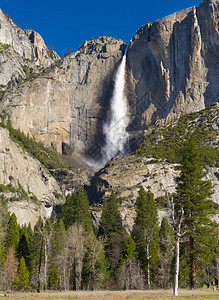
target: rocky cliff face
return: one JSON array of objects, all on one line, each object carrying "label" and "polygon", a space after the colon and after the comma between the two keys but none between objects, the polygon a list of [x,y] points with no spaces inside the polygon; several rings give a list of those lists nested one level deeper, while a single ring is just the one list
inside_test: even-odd
[{"label": "rocky cliff face", "polygon": [[36,32],[32,30],[23,30],[16,25],[10,17],[5,15],[0,8],[0,86],[1,96],[7,87],[15,86],[20,83],[25,79],[30,72],[35,73],[39,73],[42,69],[51,65],[57,59],[59,59],[59,57],[55,51],[50,52],[47,48],[41,36]]},{"label": "rocky cliff face", "polygon": [[33,136],[47,147],[53,147],[58,153],[73,151],[80,153],[92,152],[92,146],[96,151],[96,144],[100,143],[102,135],[102,124],[109,106],[109,102],[113,87],[113,78],[117,65],[121,59],[126,46],[123,41],[108,37],[101,37],[94,40],[87,41],[79,50],[59,61],[43,72],[35,79],[19,85],[17,89],[9,92],[5,94],[0,107],[1,110],[5,110],[10,116],[13,126]]},{"label": "rocky cliff face", "polygon": [[[32,157],[19,146],[11,140],[7,129],[0,127],[0,195],[3,195],[8,202],[8,207],[10,212],[15,212],[16,215],[20,224],[29,222],[33,225],[36,223],[39,216],[46,217],[50,216],[55,205],[63,201],[62,193],[56,181],[42,165],[37,160]],[[60,195],[59,199],[54,195]]]},{"label": "rocky cliff face", "polygon": [[[102,37],[88,41],[77,51],[63,59],[55,61],[56,57],[54,53],[49,54],[40,35],[30,30],[22,31],[10,20],[1,13],[1,40],[3,49],[7,43],[9,47],[0,55],[2,72],[2,83],[5,87],[9,79],[12,78],[12,85],[19,83],[18,87],[5,93],[0,109],[9,113],[13,126],[27,132],[48,147],[52,147],[60,153],[86,153],[98,160],[100,154],[99,147],[104,142],[102,133],[103,123],[106,116],[113,87],[113,76],[126,47],[123,41],[114,39],[110,37]],[[127,52],[126,87],[126,92],[129,103],[130,122],[128,129],[131,134],[136,133],[137,144],[142,136],[142,131],[159,118],[170,119],[192,111],[198,111],[214,101],[218,101],[219,94],[218,77],[219,72],[218,55],[219,51],[218,10],[218,0],[205,0],[197,7],[188,8],[166,17],[153,23],[149,23],[138,30],[132,40]],[[24,84],[21,79],[26,76],[30,79]],[[34,71],[29,66],[29,60],[34,64]],[[45,71],[41,66],[48,67]],[[13,65],[16,57],[17,64]]]},{"label": "rocky cliff face", "polygon": [[[110,195],[112,190],[119,193],[120,201],[120,210],[124,226],[129,233],[133,226],[136,214],[134,205],[137,197],[140,186],[144,187],[146,191],[150,189],[153,194],[158,206],[160,219],[161,220],[163,216],[170,216],[170,211],[168,208],[166,193],[175,193],[175,179],[178,174],[175,164],[170,164],[161,160],[158,162],[154,162],[154,160],[134,155],[127,155],[123,156],[118,156],[114,158],[92,179],[91,184],[90,196],[94,199],[101,199]],[[218,168],[210,168],[207,178],[211,180],[214,187],[214,193],[212,197],[213,201],[219,204],[219,182],[217,177],[219,170]],[[93,209],[92,213],[94,217],[96,226],[98,226],[101,215],[100,210]],[[219,215],[216,216],[218,223],[219,221]]]},{"label": "rocky cliff face", "polygon": [[[187,115],[187,121],[183,117],[165,127],[160,124],[156,124],[151,131],[149,135],[152,143],[152,148],[157,149],[152,152],[158,154],[156,160],[152,154],[147,154],[143,151],[138,151],[134,154],[115,157],[91,179],[91,184],[88,190],[90,199],[100,203],[104,197],[108,197],[112,191],[118,192],[120,199],[120,209],[124,226],[129,232],[133,226],[135,215],[135,209],[134,205],[137,197],[140,186],[143,186],[146,191],[149,190],[153,193],[158,206],[160,219],[165,215],[170,217],[170,211],[168,201],[166,197],[167,193],[174,193],[176,185],[175,179],[178,175],[177,163],[168,163],[168,159],[171,155],[172,146],[170,137],[167,137],[168,130],[172,136],[177,135],[177,142],[180,143],[185,139],[192,134],[197,137],[201,146],[211,147],[212,151],[204,154],[209,158],[212,154],[217,152],[214,159],[214,163],[207,163],[212,166],[207,168],[208,172],[205,178],[211,180],[214,191],[212,198],[214,202],[219,204],[219,166],[218,162],[219,154],[218,150],[219,140],[219,102],[197,113]],[[101,214],[101,205],[94,205],[92,211],[95,221],[95,225],[98,226]],[[200,135],[207,136],[207,132],[211,132],[204,146]],[[159,144],[163,144],[162,149],[166,149],[170,146],[167,155],[158,147],[154,147]],[[151,146],[150,141],[146,139],[145,148],[149,149]],[[215,218],[219,223],[219,213]],[[177,157],[171,160],[176,161]],[[175,128],[175,133],[171,129]]]},{"label": "rocky cliff face", "polygon": [[219,7],[219,0],[204,0],[199,6],[186,9],[175,13],[153,23],[148,23],[138,30],[132,40],[128,49],[127,60],[127,94],[130,104],[131,123],[128,130],[138,130],[147,128],[151,124],[159,117],[164,118],[171,118],[178,117],[182,114],[200,110],[207,106],[214,101],[218,101],[219,97],[219,29],[218,25]]}]

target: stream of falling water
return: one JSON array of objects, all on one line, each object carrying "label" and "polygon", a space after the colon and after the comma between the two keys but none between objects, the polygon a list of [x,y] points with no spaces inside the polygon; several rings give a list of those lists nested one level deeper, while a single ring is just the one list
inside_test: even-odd
[{"label": "stream of falling water", "polygon": [[113,94],[111,99],[110,108],[110,114],[103,128],[103,132],[105,136],[105,144],[101,150],[102,154],[102,166],[113,157],[116,155],[125,153],[125,147],[128,142],[128,133],[126,132],[126,128],[128,124],[128,118],[127,111],[128,109],[127,100],[124,94],[125,80],[126,53],[122,59],[117,71],[115,78],[115,82]]}]

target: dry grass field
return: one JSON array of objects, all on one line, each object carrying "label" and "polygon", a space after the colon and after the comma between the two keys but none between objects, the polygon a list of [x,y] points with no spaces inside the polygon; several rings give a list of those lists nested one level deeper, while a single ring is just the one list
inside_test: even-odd
[{"label": "dry grass field", "polygon": [[172,296],[172,290],[139,290],[117,291],[93,291],[95,292],[87,291],[82,291],[56,292],[43,292],[39,294],[37,293],[14,293],[9,295],[9,297],[3,297],[2,299],[6,298],[7,299],[23,300],[25,299],[29,300],[38,299],[43,299],[68,300],[73,299],[96,300],[94,299],[101,300],[99,299],[116,300],[137,299],[141,300],[145,299],[147,300],[151,299],[153,300],[157,299],[161,300],[182,299],[201,299],[219,300],[219,290],[207,289],[188,290],[184,289],[179,289],[179,296],[177,297]]}]

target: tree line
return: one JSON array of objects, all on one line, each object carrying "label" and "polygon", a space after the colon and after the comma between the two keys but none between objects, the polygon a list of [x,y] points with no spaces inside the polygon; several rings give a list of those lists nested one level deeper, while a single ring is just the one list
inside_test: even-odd
[{"label": "tree line", "polygon": [[180,155],[179,175],[176,179],[176,193],[171,195],[167,191],[166,195],[169,205],[169,218],[163,218],[160,223],[154,196],[150,191],[140,187],[138,196],[135,204],[136,216],[132,230],[129,235],[124,229],[119,208],[119,197],[116,193],[112,192],[108,199],[103,200],[102,212],[98,230],[94,231],[88,198],[83,186],[77,192],[68,196],[58,215],[45,220],[39,219],[33,229],[28,225],[18,226],[15,214],[9,215],[2,203],[0,231],[0,290],[30,290],[35,289],[39,291],[43,289],[63,290],[100,289],[122,289],[167,288],[174,287],[174,292],[177,296],[178,283],[181,287],[195,288],[198,286],[218,284],[217,264],[218,258],[218,227],[213,217],[216,213],[218,208],[211,198],[213,190],[211,182],[205,179],[206,173],[203,167],[200,150],[195,147],[193,141],[189,141],[183,148]]}]

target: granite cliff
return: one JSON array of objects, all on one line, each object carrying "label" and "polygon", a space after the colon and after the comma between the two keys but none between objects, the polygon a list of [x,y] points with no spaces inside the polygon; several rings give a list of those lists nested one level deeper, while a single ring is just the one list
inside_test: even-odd
[{"label": "granite cliff", "polygon": [[[4,196],[4,200],[8,202],[8,207],[10,212],[14,212],[17,216],[19,223],[30,223],[33,225],[36,223],[39,216],[46,217],[50,216],[55,205],[65,200],[61,195],[62,191],[56,181],[46,169],[36,159],[31,156],[18,145],[11,140],[7,128],[0,128],[0,196]],[[59,199],[54,196],[59,194],[62,197]]]},{"label": "granite cliff", "polygon": [[32,73],[39,73],[43,69],[51,65],[55,60],[60,58],[55,51],[49,51],[39,33],[38,33],[33,30],[23,30],[17,25],[13,21],[9,16],[4,14],[0,8],[0,93],[1,97],[4,91],[12,86],[17,86],[24,79]]},{"label": "granite cliff", "polygon": [[[18,86],[7,89],[0,104],[0,109],[6,111],[10,116],[13,126],[33,136],[47,147],[51,147],[60,153],[78,153],[87,154],[97,159],[100,155],[99,147],[104,143],[102,129],[109,107],[109,103],[113,88],[113,77],[126,47],[123,41],[106,36],[86,41],[80,49],[62,59],[58,59],[55,52],[49,53],[40,35],[30,30],[22,31],[11,20],[4,16],[1,11],[0,17],[1,23],[1,40],[3,47],[8,44],[8,49],[16,54],[20,61],[16,67],[7,67],[6,64],[13,64],[13,59],[6,59],[5,51],[1,56],[3,73],[2,83],[5,87],[9,78],[17,78]],[[182,10],[155,22],[146,24],[136,32],[128,48],[127,54],[126,77],[126,93],[129,103],[130,122],[128,128],[131,137],[135,137],[134,148],[140,142],[145,129],[159,118],[167,120],[177,117],[183,114],[202,109],[218,99],[219,95],[218,79],[219,69],[218,58],[219,48],[218,13],[218,0],[204,0],[199,6]],[[24,59],[27,63],[23,64]]]},{"label": "granite cliff", "polygon": [[129,100],[130,106],[131,119],[129,127],[129,131],[145,129],[158,118],[169,119],[194,111],[198,111],[208,106],[211,102],[218,101],[219,97],[219,29],[218,25],[219,9],[219,0],[203,0],[199,6],[188,8],[161,19],[153,23],[149,23],[141,27],[131,41],[127,54],[127,96]]},{"label": "granite cliff", "polygon": [[[93,177],[94,173],[83,161],[82,154],[97,160],[101,157],[100,147],[104,144],[103,125],[107,117],[114,84],[114,76],[127,45],[121,40],[106,36],[91,39],[73,53],[62,58],[54,51],[48,50],[41,36],[33,30],[23,30],[0,10],[0,115],[4,115],[5,121],[10,119],[13,127],[21,130],[48,148],[65,155],[64,159],[73,166],[72,170],[57,168],[46,170],[43,165],[10,139],[6,128],[0,128],[0,161],[1,159],[0,180],[2,195],[7,198],[9,210],[18,214],[18,222],[36,222],[38,215],[49,216],[56,205],[65,201],[65,196],[75,190],[81,185],[87,186],[91,202],[99,201],[113,189],[121,191],[121,211],[125,227],[130,231],[134,215],[134,203],[140,185],[151,189],[157,198],[161,198],[165,195],[165,191],[174,192],[174,178],[177,174],[174,164],[159,160],[155,162],[146,155],[142,157],[131,155],[116,157]],[[130,121],[127,129],[130,135],[130,150],[137,148],[141,141],[153,131],[149,125],[163,126],[170,124],[184,114],[200,110],[219,100],[219,31],[218,26],[219,0],[203,0],[199,6],[182,10],[153,23],[148,23],[138,30],[128,46],[127,55],[125,92],[129,103],[129,113]],[[218,168],[214,168],[208,173],[215,185],[214,201],[218,202]],[[212,123],[206,122],[217,133],[214,147],[218,147],[218,119],[214,115]],[[100,214],[100,207],[94,207],[93,213],[97,225]],[[198,123],[198,119],[193,119],[193,123]]]},{"label": "granite cliff", "polygon": [[[175,179],[179,173],[177,168],[178,162],[178,147],[192,134],[195,140],[198,140],[200,145],[204,148],[204,154],[206,158],[207,179],[211,180],[214,190],[212,197],[213,201],[219,204],[219,107],[219,103],[215,103],[207,108],[198,112],[188,114],[167,125],[163,125],[159,122],[149,128],[147,137],[142,145],[134,153],[121,156],[117,156],[107,163],[105,167],[95,174],[91,180],[91,184],[88,188],[90,199],[100,203],[104,197],[108,197],[112,191],[117,192],[120,199],[120,210],[122,217],[124,226],[129,232],[132,228],[135,215],[135,203],[140,186],[144,187],[146,191],[150,190],[153,194],[159,210],[160,221],[164,215],[170,218],[170,208],[168,202],[167,193],[174,194],[176,185]],[[101,205],[94,204],[92,212],[94,217],[96,226],[98,226],[100,215]],[[216,218],[219,223],[219,214],[217,214]]]},{"label": "granite cliff", "polygon": [[8,113],[14,127],[19,128],[24,132],[29,134],[35,137],[37,141],[42,143],[47,147],[51,147],[60,153],[70,154],[72,150],[78,153],[86,153],[94,148],[96,150],[95,144],[101,144],[102,132],[102,125],[106,116],[113,87],[113,78],[116,67],[120,60],[126,47],[123,41],[106,36],[85,42],[82,47],[70,55],[56,62],[36,76],[36,78],[31,78],[25,82],[21,82],[16,88],[8,90],[3,97],[0,107]]}]

